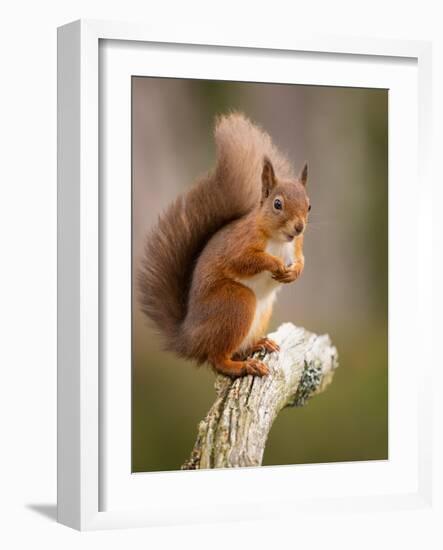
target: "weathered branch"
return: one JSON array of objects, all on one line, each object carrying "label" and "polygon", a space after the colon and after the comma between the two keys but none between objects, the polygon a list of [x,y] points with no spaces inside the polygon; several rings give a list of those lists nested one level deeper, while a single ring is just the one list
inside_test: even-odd
[{"label": "weathered branch", "polygon": [[283,407],[304,405],[310,397],[323,391],[332,380],[334,370],[338,365],[336,348],[332,346],[328,335],[319,336],[286,322],[276,332],[268,335],[280,345],[280,353],[268,355],[262,359],[270,367],[270,374],[263,378],[248,376],[234,380],[218,375],[215,384],[217,397],[206,417],[199,425],[197,439],[191,456],[181,469],[195,469],[252,466],[261,466],[266,441],[273,422]]}]

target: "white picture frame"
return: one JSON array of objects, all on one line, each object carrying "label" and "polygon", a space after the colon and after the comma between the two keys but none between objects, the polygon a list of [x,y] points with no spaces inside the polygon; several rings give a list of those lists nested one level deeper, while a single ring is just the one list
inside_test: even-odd
[{"label": "white picture frame", "polygon": [[[432,318],[432,296],[429,284],[433,248],[429,239],[419,237],[432,231],[428,205],[432,199],[430,171],[430,90],[431,44],[419,42],[319,37],[299,34],[293,39],[260,38],[227,42],[219,38],[174,33],[170,36],[157,36],[154,29],[141,25],[98,21],[77,21],[58,29],[58,282],[58,521],[80,530],[268,517],[271,513],[280,516],[329,508],[373,510],[432,506],[431,403],[424,389],[430,384],[432,359],[430,346],[419,346],[426,338],[425,319]],[[122,107],[118,129],[119,141],[110,145],[123,153],[115,171],[127,177],[128,148],[127,117],[124,113],[125,88],[118,96],[118,82],[140,66],[132,63],[144,63],[143,54],[131,53],[131,49],[151,47],[152,75],[208,77],[207,68],[215,55],[228,55],[232,63],[243,56],[263,55],[261,68],[269,55],[282,59],[280,70],[288,72],[288,60],[296,53],[311,57],[307,65],[326,54],[325,64],[335,61],[342,64],[342,74],[321,73],[325,83],[359,85],[358,69],[350,79],[350,66],[365,65],[366,71],[377,85],[387,88],[396,71],[403,87],[396,97],[404,110],[412,104],[418,117],[404,122],[413,134],[390,144],[390,181],[404,181],[406,187],[417,177],[423,191],[419,197],[419,234],[407,238],[410,246],[417,238],[419,259],[410,269],[408,285],[400,276],[410,253],[400,242],[408,217],[393,207],[390,226],[390,366],[390,430],[394,432],[388,464],[379,463],[357,466],[350,464],[223,471],[175,472],[134,476],[127,467],[129,403],[124,381],[112,376],[104,388],[100,352],[100,335],[103,316],[100,304],[108,298],[99,283],[104,227],[100,225],[99,211],[103,208],[99,174],[103,132],[99,126],[100,100],[99,87],[101,64],[112,67],[102,81],[105,87],[111,85],[115,93],[107,99]],[[251,489],[248,508],[240,498],[228,508],[220,497],[218,505],[207,507],[211,492],[225,485],[228,479]],[[102,401],[112,401],[120,390],[123,396],[112,417],[113,439],[108,436],[105,419],[109,415]],[[404,291],[409,292],[412,321],[407,328],[401,310]],[[417,336],[403,356],[393,338]],[[130,338],[127,308],[122,304],[122,340]],[[171,56],[162,56],[162,45],[174,46],[175,56],[184,51],[179,65]],[[285,490],[289,483],[297,483],[298,495],[289,496]],[[409,436],[396,430],[403,420],[411,428]],[[106,208],[117,209],[122,197],[115,197]],[[187,64],[185,51],[191,44],[195,46]],[[113,485],[109,497],[104,498],[103,486]],[[110,50],[99,50],[106,40],[114,45]],[[413,369],[421,349],[420,371]],[[400,63],[413,69],[393,71]],[[400,364],[405,375],[399,391]],[[364,476],[368,482],[365,488],[357,485]],[[409,165],[399,162],[406,151]],[[407,208],[412,198],[403,197],[402,202]],[[221,62],[211,71],[223,71]],[[242,76],[243,80],[253,79],[253,73]],[[382,60],[390,69],[375,65]],[[122,231],[128,227],[122,215]],[[260,495],[251,488],[261,486]],[[106,462],[108,454],[117,459]],[[311,74],[309,82],[318,83]],[[335,483],[330,482],[333,468]],[[397,127],[400,119],[392,119]],[[410,406],[404,407],[406,396]],[[390,202],[396,197],[390,192]]]}]

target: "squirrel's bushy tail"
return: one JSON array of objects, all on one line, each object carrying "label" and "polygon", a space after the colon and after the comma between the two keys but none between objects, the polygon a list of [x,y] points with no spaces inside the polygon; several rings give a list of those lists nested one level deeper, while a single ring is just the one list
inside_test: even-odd
[{"label": "squirrel's bushy tail", "polygon": [[160,217],[156,225],[148,235],[141,269],[138,274],[138,289],[142,310],[154,322],[165,338],[166,348],[184,354],[184,347],[180,340],[180,327],[186,315],[188,294],[195,262],[208,240],[222,227],[231,221],[244,215],[256,206],[261,198],[261,176],[264,155],[270,158],[279,177],[290,177],[292,172],[285,158],[279,154],[268,135],[252,123],[243,114],[233,113],[217,119],[214,133],[216,149],[216,166],[213,172],[201,179],[187,192],[177,198]]}]

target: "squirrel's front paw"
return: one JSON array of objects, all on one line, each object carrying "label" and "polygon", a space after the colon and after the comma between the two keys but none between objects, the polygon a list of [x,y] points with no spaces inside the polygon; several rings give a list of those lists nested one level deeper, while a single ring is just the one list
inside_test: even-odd
[{"label": "squirrel's front paw", "polygon": [[281,283],[290,283],[298,279],[301,274],[303,270],[304,264],[303,262],[297,261],[297,262],[288,267],[282,272],[277,272],[272,275],[273,279]]},{"label": "squirrel's front paw", "polygon": [[274,280],[278,280],[286,274],[288,270],[288,269],[287,265],[286,267],[283,262],[279,262],[276,268],[271,271],[271,275]]}]

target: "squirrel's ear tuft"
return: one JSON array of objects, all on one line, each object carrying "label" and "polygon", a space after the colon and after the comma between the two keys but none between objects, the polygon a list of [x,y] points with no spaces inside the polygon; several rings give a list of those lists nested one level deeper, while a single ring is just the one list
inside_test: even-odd
[{"label": "squirrel's ear tuft", "polygon": [[308,166],[306,162],[305,163],[301,171],[299,177],[299,181],[303,184],[301,185],[306,186],[308,175]]},{"label": "squirrel's ear tuft", "polygon": [[269,196],[273,188],[275,187],[276,183],[274,170],[271,162],[268,157],[264,157],[263,165],[262,178],[262,201]]}]

